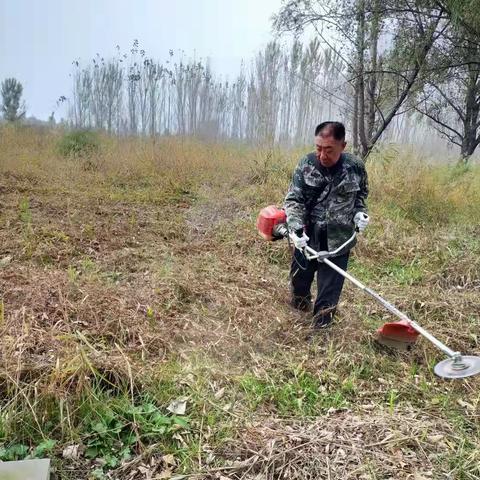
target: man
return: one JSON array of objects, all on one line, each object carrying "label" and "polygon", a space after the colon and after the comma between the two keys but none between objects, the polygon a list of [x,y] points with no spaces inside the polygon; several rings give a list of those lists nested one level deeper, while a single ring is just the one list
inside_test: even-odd
[{"label": "man", "polygon": [[[317,294],[313,310],[314,328],[320,329],[331,325],[345,278],[325,264],[316,260],[307,261],[301,250],[307,244],[317,251],[333,251],[347,241],[353,233],[355,226],[362,232],[369,223],[365,201],[368,195],[368,183],[366,171],[362,161],[351,154],[345,152],[345,128],[342,123],[329,121],[319,124],[315,130],[315,140],[316,152],[311,153],[302,158],[296,168],[284,204],[289,230],[293,233],[293,241],[295,248],[291,268],[292,307],[308,312],[311,308],[311,287],[316,271],[317,275]],[[346,271],[350,251],[345,249],[330,260]],[[348,247],[353,247],[353,242]]]}]

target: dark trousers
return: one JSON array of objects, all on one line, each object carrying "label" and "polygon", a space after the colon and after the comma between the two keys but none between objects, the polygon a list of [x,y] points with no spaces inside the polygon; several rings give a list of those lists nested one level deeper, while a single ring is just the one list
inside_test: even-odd
[{"label": "dark trousers", "polygon": [[[317,294],[314,305],[313,314],[316,321],[322,321],[322,317],[329,316],[330,320],[333,316],[344,284],[344,277],[323,262],[318,262],[317,260],[307,261],[303,254],[297,249],[295,249],[290,272],[292,295],[292,303],[297,308],[306,310],[311,303],[311,286],[316,272],[317,274]],[[337,257],[330,258],[330,260],[343,270],[347,270],[349,251],[345,254]]]}]

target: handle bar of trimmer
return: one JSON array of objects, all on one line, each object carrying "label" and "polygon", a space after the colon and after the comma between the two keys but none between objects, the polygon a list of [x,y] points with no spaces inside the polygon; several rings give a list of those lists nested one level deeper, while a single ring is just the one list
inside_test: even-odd
[{"label": "handle bar of trimmer", "polygon": [[[308,260],[318,259],[320,261],[325,258],[327,258],[336,255],[349,245],[350,243],[354,241],[357,235],[358,229],[356,228],[351,237],[343,244],[339,247],[333,251],[322,251],[318,252],[312,248],[307,245],[302,251]],[[278,239],[286,237],[290,238],[293,242],[292,233],[287,228],[286,224],[280,224],[275,227],[274,232],[274,239]],[[300,235],[302,233],[298,232]]]},{"label": "handle bar of trimmer", "polygon": [[336,249],[332,251],[317,251],[308,246],[303,249],[304,256],[309,260],[317,259],[317,260],[321,261],[326,258],[328,258],[337,254],[347,247],[351,243],[356,239],[357,233],[355,230],[352,235],[346,242]]},{"label": "handle bar of trimmer", "polygon": [[[354,241],[357,235],[358,229],[356,228],[352,235],[346,242],[336,249],[332,251],[317,251],[310,247],[308,245],[301,250],[305,256],[308,260],[312,260],[316,259],[320,261],[326,258],[336,255],[344,249],[351,243]],[[288,237],[293,241],[292,232],[290,233],[285,223],[277,226],[276,232],[277,238]],[[300,235],[304,232],[302,231],[302,233],[298,232]]]}]

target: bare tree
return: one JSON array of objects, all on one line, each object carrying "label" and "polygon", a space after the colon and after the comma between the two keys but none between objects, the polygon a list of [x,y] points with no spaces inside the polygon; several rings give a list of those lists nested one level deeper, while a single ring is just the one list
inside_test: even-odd
[{"label": "bare tree", "polygon": [[89,128],[91,124],[91,110],[92,102],[91,98],[92,90],[92,79],[90,69],[81,69],[78,61],[73,62],[75,69],[73,75],[72,73],[73,81],[73,100],[70,104],[70,115],[72,124],[77,128]]},{"label": "bare tree", "polygon": [[[368,27],[376,19],[370,10],[357,10],[359,22],[364,15],[365,30],[352,30],[354,39],[361,48],[354,50],[362,53],[366,64],[362,86],[363,98],[358,94],[358,76],[345,54],[333,46],[325,48],[317,37],[305,46],[295,40],[288,50],[282,49],[278,43],[272,42],[255,57],[249,68],[242,66],[238,75],[233,81],[223,81],[212,72],[208,61],[186,59],[182,52],[179,59],[170,50],[170,58],[163,64],[148,57],[135,40],[129,54],[125,54],[106,60],[98,55],[83,69],[77,61],[73,75],[73,92],[69,112],[71,122],[75,127],[104,129],[111,132],[149,135],[153,136],[162,134],[197,135],[212,138],[224,137],[259,142],[303,143],[308,140],[315,125],[326,118],[337,118],[347,122],[354,118],[353,127],[365,133],[367,141],[377,132],[382,113],[393,99],[397,99],[401,88],[401,75],[393,76],[394,82],[380,70],[399,60],[378,47],[384,40],[379,33],[385,20],[378,12],[377,29]],[[394,121],[390,136],[400,135],[400,130],[407,123]],[[354,136],[354,140],[362,138],[359,133]],[[377,72],[372,74],[370,63]]]}]

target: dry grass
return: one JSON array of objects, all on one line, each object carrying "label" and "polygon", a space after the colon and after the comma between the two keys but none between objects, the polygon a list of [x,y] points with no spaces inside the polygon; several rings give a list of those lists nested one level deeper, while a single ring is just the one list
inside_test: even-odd
[{"label": "dry grass", "polygon": [[[478,478],[478,422],[480,395],[478,379],[447,383],[434,378],[431,366],[442,356],[423,340],[410,355],[379,350],[373,342],[375,329],[390,316],[352,286],[346,286],[336,326],[312,343],[305,342],[309,321],[287,307],[289,251],[284,243],[264,244],[257,236],[253,224],[260,206],[281,201],[298,153],[204,144],[184,139],[139,140],[103,138],[101,151],[91,164],[59,157],[54,147],[61,133],[2,129],[0,151],[0,289],[2,298],[0,372],[2,403],[0,447],[21,443],[32,449],[45,439],[54,439],[58,478],[92,478],[95,462],[60,460],[65,443],[86,444],[93,435],[85,418],[106,418],[101,404],[114,405],[120,397],[135,405],[153,401],[163,413],[173,398],[188,396],[189,429],[173,437],[162,434],[143,438],[141,421],[127,420],[138,437],[130,452],[138,455],[106,474],[113,478],[148,478],[167,470],[209,478],[394,478]],[[478,354],[480,267],[479,229],[480,175],[476,168],[466,172],[420,164],[400,155],[389,163],[378,160],[370,165],[372,226],[357,248],[351,271],[456,349]],[[175,465],[164,465],[164,453],[174,453]],[[246,462],[230,470],[233,455]]]},{"label": "dry grass", "polygon": [[[234,479],[296,479],[341,478],[350,479],[391,478],[400,479],[448,477],[451,472],[447,470],[439,471],[437,467],[439,458],[455,454],[461,441],[447,423],[435,417],[413,411],[395,411],[392,415],[372,405],[367,405],[355,413],[348,411],[337,412],[333,409],[323,417],[314,420],[290,422],[267,419],[261,423],[250,426],[243,433],[243,439],[238,447],[242,455],[241,460],[234,459],[226,465],[224,470]],[[479,460],[478,453],[471,457],[472,465]]]}]

